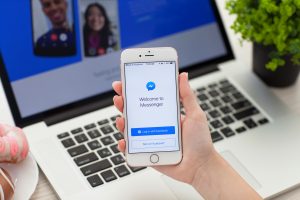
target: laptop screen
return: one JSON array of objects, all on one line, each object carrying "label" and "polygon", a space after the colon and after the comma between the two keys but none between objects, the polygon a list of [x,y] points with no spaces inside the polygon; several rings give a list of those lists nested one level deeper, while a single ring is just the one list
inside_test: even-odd
[{"label": "laptop screen", "polygon": [[155,47],[170,46],[177,49],[181,69],[228,55],[228,50],[226,46],[214,8],[210,0],[125,0],[12,0],[0,1],[0,45],[4,68],[9,83],[21,118],[25,118],[111,91],[111,85],[113,81],[120,80],[120,54],[123,49],[137,47]]}]

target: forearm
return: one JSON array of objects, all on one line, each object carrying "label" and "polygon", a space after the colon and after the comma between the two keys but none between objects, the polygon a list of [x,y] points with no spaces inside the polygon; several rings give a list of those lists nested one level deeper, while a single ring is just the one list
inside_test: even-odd
[{"label": "forearm", "polygon": [[192,185],[205,199],[210,200],[215,200],[220,199],[225,200],[229,199],[231,200],[235,199],[252,200],[258,200],[262,199],[243,179],[217,152],[213,152],[211,157],[204,166],[201,167],[197,172],[194,178]]}]

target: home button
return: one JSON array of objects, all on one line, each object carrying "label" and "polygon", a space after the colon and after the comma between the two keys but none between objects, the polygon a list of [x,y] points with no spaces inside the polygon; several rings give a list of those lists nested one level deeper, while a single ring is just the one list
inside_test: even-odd
[{"label": "home button", "polygon": [[156,164],[154,163],[158,163],[159,159],[159,156],[156,154],[152,154],[150,157],[150,159],[151,163]]}]

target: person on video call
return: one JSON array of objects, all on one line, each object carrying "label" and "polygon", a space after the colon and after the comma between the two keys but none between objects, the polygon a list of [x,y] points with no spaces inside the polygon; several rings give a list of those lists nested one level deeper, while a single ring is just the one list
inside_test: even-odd
[{"label": "person on video call", "polygon": [[75,37],[73,31],[68,22],[67,18],[67,14],[68,4],[67,0],[40,0],[43,12],[47,17],[51,23],[52,27],[48,32],[44,34],[37,40],[36,47],[36,53],[40,55],[51,56],[66,56],[75,54]]},{"label": "person on video call", "polygon": [[[168,166],[155,166],[153,168],[166,175],[177,180],[190,184],[207,200],[213,199],[214,200],[220,199],[227,200],[260,200],[262,199],[239,175],[217,152],[214,147],[211,138],[206,115],[199,106],[196,98],[188,82],[188,73],[183,73],[179,75],[179,82],[180,98],[186,114],[181,116],[183,154],[183,159],[178,165]],[[123,112],[122,82],[114,82],[113,87],[117,94],[113,99],[115,105],[119,111]],[[125,124],[123,116],[116,119],[116,124],[119,131],[123,133]],[[126,144],[124,139],[119,141],[119,148],[124,153]]]},{"label": "person on video call", "polygon": [[112,32],[110,28],[110,22],[107,15],[106,11],[103,6],[98,3],[93,3],[88,6],[84,14],[85,20],[84,28],[83,32],[84,34],[85,56],[90,57],[103,55],[110,52],[114,51],[114,47],[116,46],[116,41]]}]

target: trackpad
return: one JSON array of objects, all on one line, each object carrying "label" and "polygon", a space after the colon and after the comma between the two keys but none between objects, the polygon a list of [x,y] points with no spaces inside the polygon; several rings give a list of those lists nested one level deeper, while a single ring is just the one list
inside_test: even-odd
[{"label": "trackpad", "polygon": [[260,188],[261,188],[261,186],[257,180],[254,177],[242,164],[234,155],[232,152],[228,151],[225,151],[220,153],[223,158],[236,170],[239,174],[250,186],[256,190]]}]

